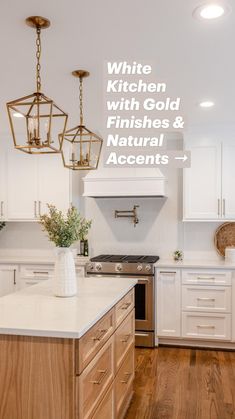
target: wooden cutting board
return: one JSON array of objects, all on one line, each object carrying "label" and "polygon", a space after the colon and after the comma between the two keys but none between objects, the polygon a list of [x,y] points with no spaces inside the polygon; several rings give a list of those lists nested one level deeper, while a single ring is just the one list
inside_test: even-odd
[{"label": "wooden cutting board", "polygon": [[225,255],[225,251],[226,247],[235,247],[235,222],[228,222],[223,224],[216,230],[214,238],[214,241],[216,249],[219,254],[224,257]]}]

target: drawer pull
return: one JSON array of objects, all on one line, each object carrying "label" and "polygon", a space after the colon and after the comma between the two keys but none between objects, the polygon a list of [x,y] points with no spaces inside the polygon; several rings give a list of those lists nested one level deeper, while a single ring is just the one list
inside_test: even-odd
[{"label": "drawer pull", "polygon": [[41,275],[42,274],[49,275],[49,272],[43,271],[34,271],[33,274],[36,275]]},{"label": "drawer pull", "polygon": [[176,271],[160,271],[160,274],[170,274],[175,275],[176,273]]},{"label": "drawer pull", "polygon": [[203,297],[198,297],[197,300],[200,301],[213,301],[211,302],[215,301],[215,298]]},{"label": "drawer pull", "polygon": [[101,329],[100,331],[99,329],[99,334],[97,336],[93,337],[93,340],[96,341],[100,341],[106,333],[107,333],[108,329]]},{"label": "drawer pull", "polygon": [[204,328],[215,329],[215,326],[211,325],[197,325],[198,328]]},{"label": "drawer pull", "polygon": [[91,381],[92,384],[99,385],[101,384],[107,372],[107,369],[103,370],[98,370],[99,375],[100,373],[100,378],[97,380],[95,380]]},{"label": "drawer pull", "polygon": [[126,302],[128,303],[124,303],[121,307],[122,310],[126,310],[130,307],[131,303],[132,302]]},{"label": "drawer pull", "polygon": [[215,277],[204,277],[200,276],[196,278],[199,280],[205,280],[203,281],[208,280],[215,280]]},{"label": "drawer pull", "polygon": [[127,343],[131,336],[131,334],[123,335],[126,336],[122,339],[121,340],[122,343]]},{"label": "drawer pull", "polygon": [[121,380],[121,383],[126,384],[127,384],[129,380],[132,375],[132,373],[124,373],[124,376],[127,377],[126,380]]}]

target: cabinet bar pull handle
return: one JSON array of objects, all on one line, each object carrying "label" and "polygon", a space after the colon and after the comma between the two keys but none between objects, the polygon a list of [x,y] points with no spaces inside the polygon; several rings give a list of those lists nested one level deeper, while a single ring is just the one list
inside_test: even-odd
[{"label": "cabinet bar pull handle", "polygon": [[14,281],[14,285],[16,285],[16,269],[14,269],[13,273],[14,271],[14,277],[13,275]]},{"label": "cabinet bar pull handle", "polygon": [[4,201],[1,201],[1,216],[2,218],[4,214],[3,209]]},{"label": "cabinet bar pull handle", "polygon": [[125,374],[124,372],[124,376],[128,377],[125,379],[127,380],[121,380],[121,383],[126,384],[127,384],[129,380],[132,375],[132,373],[130,373],[126,372]]},{"label": "cabinet bar pull handle", "polygon": [[215,280],[215,277],[197,277],[198,280],[205,280],[203,281],[210,280]]},{"label": "cabinet bar pull handle", "polygon": [[89,381],[93,384],[97,384],[100,385],[102,382],[107,372],[107,369],[103,370],[98,370],[99,375],[100,373],[100,378],[97,380]]},{"label": "cabinet bar pull handle", "polygon": [[127,310],[131,304],[131,302],[126,302],[128,303],[124,303],[121,307],[122,310]]},{"label": "cabinet bar pull handle", "polygon": [[220,199],[218,199],[218,216],[220,216]]},{"label": "cabinet bar pull handle", "polygon": [[223,216],[225,216],[225,199],[223,199]]},{"label": "cabinet bar pull handle", "polygon": [[160,274],[172,274],[172,275],[177,273],[174,271],[160,271]]},{"label": "cabinet bar pull handle", "polygon": [[102,329],[98,331],[99,333],[97,336],[93,337],[93,340],[96,341],[100,341],[105,334],[107,333],[108,329]]},{"label": "cabinet bar pull handle", "polygon": [[131,336],[131,334],[123,335],[126,336],[122,339],[121,340],[122,343],[127,343]]},{"label": "cabinet bar pull handle", "polygon": [[37,275],[44,274],[49,275],[49,272],[45,271],[35,271],[32,273],[36,275],[39,274]]},{"label": "cabinet bar pull handle", "polygon": [[215,326],[211,325],[197,325],[198,328],[206,328],[215,329]]},{"label": "cabinet bar pull handle", "polygon": [[34,201],[34,215],[36,219],[37,217],[37,201]]},{"label": "cabinet bar pull handle", "polygon": [[200,297],[198,297],[197,300],[200,301],[215,301],[215,298]]}]

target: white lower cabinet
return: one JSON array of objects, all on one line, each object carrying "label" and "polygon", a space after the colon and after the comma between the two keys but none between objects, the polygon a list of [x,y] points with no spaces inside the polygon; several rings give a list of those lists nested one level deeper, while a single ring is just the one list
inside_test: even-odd
[{"label": "white lower cabinet", "polygon": [[222,314],[214,313],[208,314],[202,313],[182,312],[182,338],[191,338],[224,340],[231,340],[231,314]]},{"label": "white lower cabinet", "polygon": [[18,267],[13,265],[0,265],[0,297],[10,294],[16,291],[17,289],[17,279]]},{"label": "white lower cabinet", "polygon": [[180,270],[167,270],[157,270],[157,335],[162,336],[181,337],[181,279]]},{"label": "white lower cabinet", "polygon": [[228,270],[216,269],[179,269],[173,270],[167,269],[158,269],[156,278],[157,288],[157,337],[174,337],[184,339],[195,339],[213,341],[235,341],[235,284],[232,283],[235,281],[234,273]]},{"label": "white lower cabinet", "polygon": [[53,265],[22,265],[20,266],[19,275],[19,288],[22,289],[29,286],[35,285],[41,282],[49,279],[52,278],[53,272]]}]

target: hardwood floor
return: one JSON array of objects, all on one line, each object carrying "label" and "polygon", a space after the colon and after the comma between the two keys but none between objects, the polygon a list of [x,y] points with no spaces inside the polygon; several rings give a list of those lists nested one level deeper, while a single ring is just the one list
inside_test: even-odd
[{"label": "hardwood floor", "polygon": [[203,350],[162,347],[156,349],[136,349],[136,376],[134,386],[134,395],[125,419],[228,419],[235,418],[235,352]]}]

